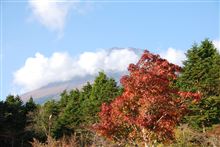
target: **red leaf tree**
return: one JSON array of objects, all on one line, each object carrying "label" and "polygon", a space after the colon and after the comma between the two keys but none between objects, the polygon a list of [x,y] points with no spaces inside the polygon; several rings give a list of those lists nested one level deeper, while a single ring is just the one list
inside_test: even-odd
[{"label": "red leaf tree", "polygon": [[128,70],[131,74],[121,77],[121,83],[125,89],[121,96],[117,97],[109,104],[103,103],[99,114],[100,118],[100,122],[94,125],[95,130],[100,134],[110,139],[120,143],[127,142],[134,144],[137,142],[142,142],[146,145],[154,141],[161,142],[170,142],[174,137],[174,129],[187,110],[187,102],[196,101],[201,97],[199,93],[182,92],[172,86],[172,83],[176,78],[181,69],[179,66],[169,63],[167,60],[163,59],[158,55],[154,55],[147,51],[146,50],[137,64],[130,64]]}]

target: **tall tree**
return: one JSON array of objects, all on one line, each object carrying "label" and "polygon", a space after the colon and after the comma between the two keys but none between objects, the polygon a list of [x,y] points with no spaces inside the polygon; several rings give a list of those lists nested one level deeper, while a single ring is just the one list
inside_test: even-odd
[{"label": "tall tree", "polygon": [[198,90],[202,92],[204,97],[209,96],[219,96],[220,94],[220,55],[217,50],[214,46],[212,42],[207,39],[203,40],[200,45],[194,44],[191,49],[188,50],[186,54],[187,59],[183,62],[183,70],[179,79],[180,82],[181,80],[181,87],[185,89],[192,90]]},{"label": "tall tree", "polygon": [[86,99],[85,100],[82,105],[83,110],[83,116],[85,116],[84,120],[86,123],[87,124],[92,124],[98,121],[98,117],[97,113],[100,111],[100,107],[103,102],[109,103],[112,99],[120,94],[120,89],[118,85],[117,87],[117,84],[114,79],[107,77],[107,75],[103,72],[99,72],[99,74],[94,81],[94,83],[93,83],[90,96]]},{"label": "tall tree", "polygon": [[21,145],[22,143],[22,139],[24,142],[24,138],[26,119],[26,113],[24,105],[19,96],[8,95],[5,101],[6,102],[1,102],[0,105],[1,109],[0,107],[0,141],[2,145],[11,146]]},{"label": "tall tree", "polygon": [[199,44],[200,45],[195,44],[188,50],[186,55],[187,59],[183,63],[183,70],[178,80],[178,84],[182,90],[188,90],[192,91],[199,90],[203,95],[201,100],[198,105],[192,105],[190,109],[191,109],[191,113],[186,117],[186,121],[193,127],[200,129],[200,128],[212,126],[213,124],[220,123],[220,54],[214,46],[212,42],[206,39]]},{"label": "tall tree", "polygon": [[25,107],[27,112],[33,112],[37,107],[37,106],[32,97],[30,97],[30,99],[26,102]]},{"label": "tall tree", "polygon": [[121,82],[124,88],[124,92],[119,96],[117,97],[109,104],[104,103],[99,114],[100,118],[100,123],[96,124],[94,128],[101,134],[115,141],[128,143],[143,142],[147,145],[154,140],[162,142],[172,140],[174,136],[173,131],[180,119],[186,112],[187,106],[187,102],[191,102],[189,98],[195,98],[195,101],[199,99],[199,93],[181,92],[178,89],[171,86],[173,81],[177,78],[177,73],[180,72],[180,67],[170,63],[166,60],[161,58],[157,55],[152,54],[146,50],[136,65],[130,64],[129,69],[130,74],[121,78]]},{"label": "tall tree", "polygon": [[64,135],[69,135],[72,133],[74,133],[76,127],[79,126],[80,122],[80,102],[81,104],[80,97],[80,91],[78,89],[72,90],[68,93],[65,90],[63,94],[61,94],[61,101],[58,103],[61,103],[61,106],[64,106],[64,101],[65,103],[65,107],[59,107],[62,109],[59,114],[59,116],[56,121],[55,124],[54,130],[54,134],[56,138],[62,137]]},{"label": "tall tree", "polygon": [[60,138],[64,135],[68,135],[75,134],[77,138],[79,144],[82,146],[86,143],[88,143],[92,137],[88,139],[88,135],[92,135],[92,133],[87,130],[84,126],[84,120],[86,113],[83,113],[84,107],[84,101],[88,99],[90,99],[89,98],[91,94],[92,86],[88,81],[87,84],[83,86],[81,90],[79,91],[78,89],[72,90],[69,92],[64,91],[61,95],[61,99],[58,103],[60,107],[60,112],[56,122],[55,123],[54,131],[54,135],[56,138]]}]

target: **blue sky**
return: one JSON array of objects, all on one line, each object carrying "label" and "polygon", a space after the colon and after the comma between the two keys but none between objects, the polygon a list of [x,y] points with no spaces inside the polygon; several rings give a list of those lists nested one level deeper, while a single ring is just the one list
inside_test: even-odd
[{"label": "blue sky", "polygon": [[[66,53],[62,58],[74,59],[85,53],[98,53],[103,49],[108,49],[114,47],[126,48],[130,47],[147,49],[154,53],[163,54],[167,57],[173,55],[167,55],[169,49],[172,49],[182,55],[195,42],[199,42],[206,38],[219,42],[220,24],[220,1],[182,2],[173,2],[169,1],[165,2],[111,2],[98,1],[94,2],[62,3],[56,3],[50,7],[50,2],[44,10],[45,5],[36,6],[38,1],[28,1],[15,2],[2,1],[2,37],[3,61],[2,65],[3,73],[2,78],[1,98],[3,99],[10,93],[18,92],[25,86],[29,85],[23,81],[25,80],[25,74],[21,74],[17,78],[23,77],[24,79],[16,79],[24,82],[15,82],[15,73],[20,69],[25,66],[25,62],[32,57],[35,59],[50,59],[54,53]],[[34,73],[26,67],[24,73],[29,71],[31,75]],[[36,53],[40,53],[43,57],[36,58]]]}]

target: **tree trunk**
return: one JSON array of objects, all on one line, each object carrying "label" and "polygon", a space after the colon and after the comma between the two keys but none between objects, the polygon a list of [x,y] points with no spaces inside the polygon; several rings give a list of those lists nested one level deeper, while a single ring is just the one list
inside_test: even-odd
[{"label": "tree trunk", "polygon": [[147,136],[146,135],[146,131],[144,127],[142,130],[142,135],[144,142],[145,147],[149,147],[148,142]]}]

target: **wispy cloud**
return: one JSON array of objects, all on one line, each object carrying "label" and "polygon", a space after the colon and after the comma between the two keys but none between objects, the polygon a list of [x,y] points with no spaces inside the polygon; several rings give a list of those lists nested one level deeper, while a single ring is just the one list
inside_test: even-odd
[{"label": "wispy cloud", "polygon": [[140,56],[133,50],[124,48],[126,49],[101,50],[96,52],[85,52],[77,57],[72,57],[67,53],[61,53],[59,52],[53,53],[51,57],[46,57],[40,53],[36,53],[34,57],[29,57],[26,61],[23,67],[17,70],[14,74],[14,83],[18,86],[20,86],[23,92],[33,90],[54,82],[67,81],[77,77],[81,77],[89,75],[96,75],[98,71],[104,70],[107,73],[121,73],[127,71],[127,68],[130,63],[136,63]]},{"label": "wispy cloud", "polygon": [[29,0],[28,2],[30,7],[32,11],[32,16],[35,20],[39,21],[42,25],[49,29],[49,30],[56,31],[59,33],[62,33],[65,25],[67,16],[73,3],[70,2],[66,3],[59,3],[55,1],[47,0]]},{"label": "wispy cloud", "polygon": [[30,18],[38,22],[48,29],[52,31],[54,31],[58,33],[58,35],[62,37],[63,33],[67,20],[67,18],[71,11],[79,14],[86,14],[92,10],[93,10],[93,6],[90,0],[78,1],[80,0],[78,0],[74,2],[74,0],[63,0],[65,1],[59,0],[60,1],[52,0],[28,0],[28,4],[32,12]]}]

